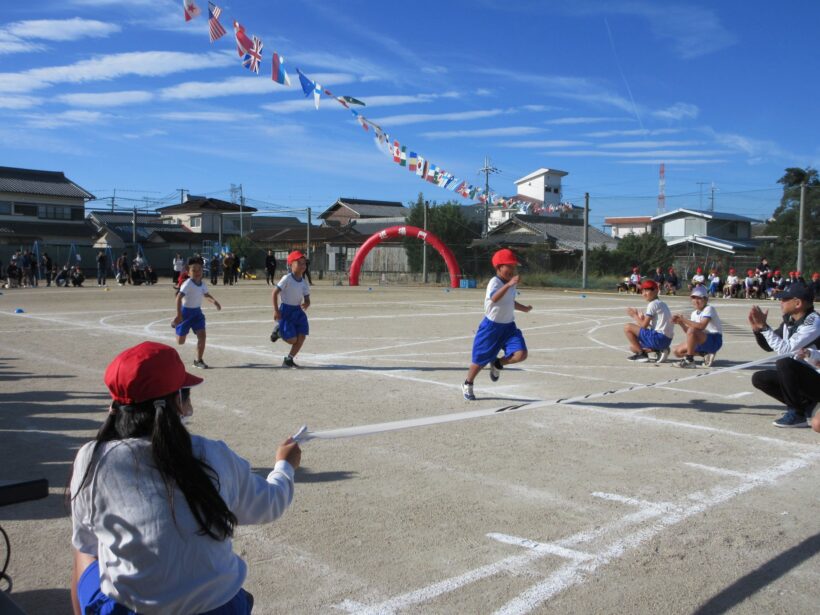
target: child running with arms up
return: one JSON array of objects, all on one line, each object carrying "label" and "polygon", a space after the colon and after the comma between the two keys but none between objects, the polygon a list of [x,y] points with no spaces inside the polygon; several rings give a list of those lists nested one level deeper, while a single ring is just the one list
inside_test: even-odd
[{"label": "child running with arms up", "polygon": [[206,324],[205,317],[201,308],[204,297],[214,304],[217,310],[221,310],[221,305],[209,292],[203,278],[203,268],[202,261],[196,257],[191,257],[188,261],[188,277],[181,285],[176,297],[177,316],[172,322],[172,326],[176,328],[177,341],[179,345],[184,345],[189,331],[193,330],[197,338],[196,358],[193,364],[196,368],[207,369],[208,367],[203,358],[206,344]]},{"label": "child running with arms up", "polygon": [[[497,274],[489,281],[485,297],[485,315],[475,335],[472,352],[472,361],[469,367],[467,377],[462,386],[463,398],[470,401],[476,400],[473,390],[474,379],[485,365],[490,364],[490,377],[493,382],[497,381],[504,366],[524,361],[527,357],[527,347],[521,331],[516,326],[514,320],[514,311],[530,312],[533,306],[520,304],[515,299],[519,277],[516,273],[517,259],[514,253],[508,249],[501,249],[493,255],[492,262]],[[500,359],[497,355],[501,349],[504,353]]]},{"label": "child running with arms up", "polygon": [[643,298],[648,304],[644,311],[631,307],[627,309],[627,313],[635,322],[624,325],[624,332],[628,340],[630,348],[634,354],[628,357],[629,361],[642,362],[650,362],[647,352],[655,352],[655,363],[663,363],[669,355],[674,329],[671,312],[666,304],[658,298],[659,289],[657,283],[651,280],[646,280],[641,283],[641,290]]},{"label": "child running with arms up", "polygon": [[713,306],[708,305],[708,294],[703,286],[692,288],[690,295],[694,310],[688,320],[681,314],[675,314],[672,318],[673,323],[680,325],[686,335],[686,341],[675,347],[675,356],[681,359],[677,366],[684,368],[695,368],[694,354],[703,354],[705,367],[710,367],[713,363],[716,353],[722,346],[722,326],[716,310]]},{"label": "child running with arms up", "polygon": [[309,325],[307,316],[305,312],[310,305],[310,287],[304,276],[307,265],[305,256],[300,251],[292,251],[287,258],[287,262],[292,271],[282,277],[274,289],[272,295],[275,325],[270,340],[275,343],[280,337],[292,347],[289,353],[284,359],[282,366],[288,368],[295,368],[300,367],[293,361],[304,343],[309,331]]}]

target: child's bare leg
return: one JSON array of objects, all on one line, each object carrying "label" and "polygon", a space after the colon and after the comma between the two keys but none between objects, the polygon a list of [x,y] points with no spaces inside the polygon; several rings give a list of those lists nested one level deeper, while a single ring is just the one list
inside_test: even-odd
[{"label": "child's bare leg", "polygon": [[177,341],[178,345],[184,345],[186,341],[187,335],[186,333],[186,335],[178,336],[177,337]]},{"label": "child's bare leg", "polygon": [[690,329],[687,333],[686,345],[687,355],[692,356],[696,353],[696,348],[706,341],[706,332]]},{"label": "child's bare leg", "polygon": [[687,343],[683,343],[676,346],[673,351],[675,356],[679,358],[684,357],[687,353]]},{"label": "child's bare leg", "polygon": [[305,341],[306,337],[304,334],[300,334],[295,338],[291,338],[291,340],[284,340],[292,346],[290,353],[289,353],[292,358],[295,358],[298,352],[299,352]]},{"label": "child's bare leg", "polygon": [[478,365],[473,363],[471,363],[469,367],[467,377],[465,382],[472,384],[475,378],[481,370],[483,366]]},{"label": "child's bare leg", "polygon": [[500,359],[501,364],[506,366],[507,365],[521,362],[527,359],[528,354],[526,350],[519,350],[508,356]]},{"label": "child's bare leg", "polygon": [[643,351],[640,345],[639,336],[640,327],[636,324],[626,324],[624,327],[624,332],[628,341],[630,349],[634,353],[639,353]]},{"label": "child's bare leg", "polygon": [[197,337],[197,360],[202,361],[205,349],[206,343],[206,332],[203,328],[203,330],[197,331],[195,333]]}]

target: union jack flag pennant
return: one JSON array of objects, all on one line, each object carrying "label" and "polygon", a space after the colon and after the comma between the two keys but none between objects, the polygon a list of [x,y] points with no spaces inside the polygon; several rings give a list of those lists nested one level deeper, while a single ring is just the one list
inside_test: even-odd
[{"label": "union jack flag pennant", "polygon": [[185,21],[189,21],[200,14],[200,10],[193,0],[182,0],[183,4],[184,13]]},{"label": "union jack flag pennant", "polygon": [[243,65],[251,71],[257,74],[259,73],[259,67],[262,57],[262,53],[263,45],[262,41],[255,36],[252,36],[252,45],[250,49],[248,49],[242,61]]},{"label": "union jack flag pennant", "polygon": [[210,42],[212,43],[226,34],[226,30],[225,29],[218,20],[221,13],[221,8],[217,6],[213,3],[209,1],[209,30]]},{"label": "union jack flag pennant", "polygon": [[285,58],[274,51],[272,59],[272,80],[280,84],[290,87],[291,83],[288,75],[284,67]]}]

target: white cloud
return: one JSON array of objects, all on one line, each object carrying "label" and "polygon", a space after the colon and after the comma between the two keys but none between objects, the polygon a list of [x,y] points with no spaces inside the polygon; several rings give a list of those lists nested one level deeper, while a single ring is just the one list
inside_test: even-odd
[{"label": "white cloud", "polygon": [[173,121],[188,121],[229,123],[258,118],[258,114],[223,112],[211,112],[203,111],[201,112],[171,112],[156,114],[156,118]]},{"label": "white cloud", "polygon": [[545,152],[549,155],[583,157],[605,157],[628,158],[655,157],[662,160],[666,159],[683,158],[695,156],[699,157],[725,155],[732,153],[725,150],[649,150],[642,152],[614,152],[594,150],[566,150],[562,151]]},{"label": "white cloud", "polygon": [[166,131],[158,129],[150,129],[143,132],[135,133],[126,133],[121,136],[127,139],[136,139],[149,138],[155,136],[163,136],[169,134]]},{"label": "white cloud", "polygon": [[676,120],[687,119],[693,119],[697,117],[699,113],[699,108],[695,105],[679,102],[665,109],[655,111],[650,114],[656,117],[662,119]]},{"label": "white cloud", "polygon": [[113,107],[147,102],[153,99],[153,93],[146,91],[134,90],[132,91],[126,91],[99,93],[78,93],[61,95],[56,97],[57,101],[62,102],[71,106],[88,107]]},{"label": "white cloud", "polygon": [[43,101],[41,98],[29,96],[6,96],[0,95],[0,109],[25,109],[40,105]]},{"label": "white cloud", "polygon": [[200,54],[177,52],[149,51],[106,55],[68,65],[31,69],[16,73],[0,73],[0,92],[27,92],[48,87],[58,83],[78,83],[94,81],[109,81],[125,76],[138,76],[149,77],[164,76],[183,71],[209,69],[233,64],[236,60],[230,54],[214,52]]},{"label": "white cloud", "polygon": [[683,159],[675,160],[671,162],[664,158],[660,158],[656,159],[636,160],[623,160],[615,161],[619,164],[650,165],[656,166],[662,163],[668,166],[689,165],[705,165],[726,163],[730,161],[723,159]]},{"label": "white cloud", "polygon": [[501,143],[500,145],[513,148],[528,148],[551,147],[565,147],[590,145],[590,143],[585,141],[569,140],[535,140],[533,141],[527,141],[509,142]]},{"label": "white cloud", "polygon": [[703,143],[699,141],[690,141],[636,141],[620,142],[600,144],[599,147],[604,148],[627,148],[644,149],[666,147],[680,147],[687,146],[702,145]]},{"label": "white cloud", "polygon": [[[194,81],[186,82],[165,88],[160,93],[160,98],[167,100],[203,99],[248,94],[273,94],[287,92],[301,92],[298,82],[298,75],[291,75],[291,88],[276,83],[264,75],[257,76],[249,74],[245,76],[229,78],[221,81],[209,82]],[[357,79],[352,75],[342,73],[338,74],[321,74],[310,77],[323,86],[332,86],[352,82]]]},{"label": "white cloud", "polygon": [[101,123],[106,120],[109,116],[97,111],[71,110],[55,114],[45,114],[34,116],[28,116],[27,125],[33,128],[42,128],[47,129],[80,124],[84,125]]},{"label": "white cloud", "polygon": [[0,29],[0,55],[24,52],[28,53],[44,51],[47,47],[31,41],[42,40],[58,42],[73,41],[85,38],[95,38],[106,37],[121,30],[119,26],[95,20],[73,18],[61,20],[29,20],[10,23]]},{"label": "white cloud", "polygon": [[499,109],[457,112],[436,114],[410,114],[390,116],[371,120],[380,125],[395,126],[412,124],[433,121],[466,121],[496,116],[509,112]]},{"label": "white cloud", "polygon": [[588,124],[618,121],[635,121],[631,118],[615,117],[566,117],[564,118],[559,118],[545,121],[544,123],[548,125],[571,125]]},{"label": "white cloud", "polygon": [[680,133],[683,129],[675,128],[665,128],[663,129],[641,129],[619,130],[601,131],[586,133],[583,136],[594,138],[625,137],[632,136],[656,136]]},{"label": "white cloud", "polygon": [[522,126],[469,130],[458,130],[421,133],[421,136],[433,139],[442,138],[471,138],[508,136],[516,136],[527,135],[542,132],[541,128]]}]

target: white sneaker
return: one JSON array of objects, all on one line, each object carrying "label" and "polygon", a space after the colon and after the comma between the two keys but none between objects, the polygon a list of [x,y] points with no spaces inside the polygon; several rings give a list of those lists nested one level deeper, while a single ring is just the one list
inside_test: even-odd
[{"label": "white sneaker", "polygon": [[664,363],[667,359],[670,353],[670,349],[668,348],[655,353],[657,357],[654,363],[659,364]]},{"label": "white sneaker", "polygon": [[473,390],[473,384],[463,383],[462,388],[463,396],[465,400],[472,401],[476,400]]},{"label": "white sneaker", "polygon": [[500,379],[500,370],[495,364],[496,359],[490,362],[490,375],[491,381],[496,382]]},{"label": "white sneaker", "polygon": [[708,353],[704,355],[704,363],[703,363],[705,367],[710,367],[713,365],[716,355],[715,353]]}]

